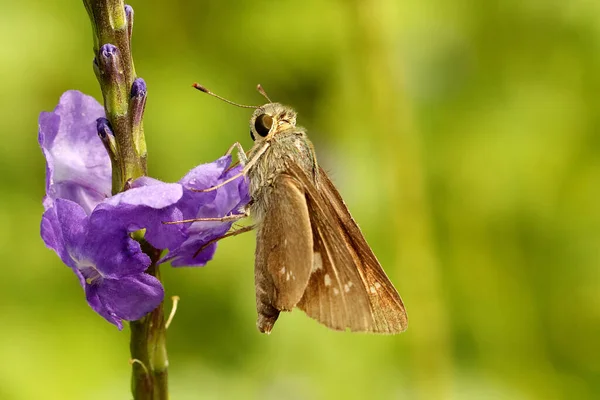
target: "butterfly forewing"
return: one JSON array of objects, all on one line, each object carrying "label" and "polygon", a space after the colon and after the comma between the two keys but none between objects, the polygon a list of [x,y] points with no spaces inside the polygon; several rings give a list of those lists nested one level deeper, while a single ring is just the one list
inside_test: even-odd
[{"label": "butterfly forewing", "polygon": [[311,271],[313,263],[313,241],[308,209],[303,188],[295,179],[287,175],[279,175],[276,179],[265,200],[269,205],[266,209],[263,221],[258,227],[255,266],[255,277],[258,320],[257,324],[260,332],[269,332],[278,316],[280,311],[290,311],[300,300],[304,293]]},{"label": "butterfly forewing", "polygon": [[400,296],[387,276],[350,213],[341,196],[325,172],[321,168],[319,177],[322,185],[322,191],[335,209],[335,213],[344,231],[348,243],[357,256],[358,261],[357,265],[370,300],[372,309],[375,315],[374,321],[376,325],[375,331],[392,333],[404,331],[407,327],[408,323],[406,311]]},{"label": "butterfly forewing", "polygon": [[[290,173],[304,186],[313,234],[315,252],[321,255],[322,269],[316,264],[307,288],[298,306],[310,316],[333,329],[347,329],[358,331],[380,333],[399,333],[407,328],[407,316],[402,300],[371,250],[336,189],[322,169],[318,175],[318,189],[302,169],[291,166]],[[317,256],[314,261],[320,261]],[[329,274],[329,279],[324,277]]]},{"label": "butterfly forewing", "polygon": [[349,252],[339,252],[339,247],[343,245],[338,236],[331,232],[332,227],[328,225],[328,221],[311,219],[314,240],[315,262],[309,283],[298,307],[320,322],[333,329],[340,330],[367,331],[372,322],[368,299],[363,290],[360,276],[357,270],[345,267],[352,264]]}]

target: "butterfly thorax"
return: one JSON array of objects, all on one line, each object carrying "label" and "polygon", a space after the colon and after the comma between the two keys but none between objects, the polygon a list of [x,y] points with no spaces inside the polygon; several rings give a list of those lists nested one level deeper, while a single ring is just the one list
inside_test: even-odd
[{"label": "butterfly thorax", "polygon": [[[265,151],[258,159],[248,172],[248,176],[250,184],[249,190],[252,200],[250,208],[250,212],[256,222],[260,223],[272,197],[270,196],[275,179],[281,174],[289,170],[290,163],[296,164],[316,178],[317,165],[313,147],[302,127],[291,127],[283,131],[276,132],[269,140],[269,145]],[[249,153],[250,158],[260,150],[266,140],[256,143]]]}]

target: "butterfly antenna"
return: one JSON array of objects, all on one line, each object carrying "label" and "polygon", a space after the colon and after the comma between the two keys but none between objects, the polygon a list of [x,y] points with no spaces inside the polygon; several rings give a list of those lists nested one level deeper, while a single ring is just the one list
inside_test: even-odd
[{"label": "butterfly antenna", "polygon": [[212,92],[205,87],[195,82],[192,86],[198,90],[212,96],[232,105],[243,108],[251,108],[255,109],[260,107],[259,106],[255,106],[245,105],[239,104],[224,98]]},{"label": "butterfly antenna", "polygon": [[269,103],[273,103],[266,93],[265,91],[259,83],[257,86],[257,91],[269,101]]}]

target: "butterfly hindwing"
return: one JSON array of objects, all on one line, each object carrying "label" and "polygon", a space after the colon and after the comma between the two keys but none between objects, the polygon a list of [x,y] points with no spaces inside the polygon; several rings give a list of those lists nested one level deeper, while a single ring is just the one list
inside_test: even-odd
[{"label": "butterfly hindwing", "polygon": [[299,302],[305,291],[313,264],[313,239],[304,189],[295,179],[282,173],[276,178],[265,199],[268,205],[262,222],[257,228],[257,241],[255,265],[255,278],[258,320],[257,324],[261,332],[269,332],[278,316],[280,311],[290,311]]}]

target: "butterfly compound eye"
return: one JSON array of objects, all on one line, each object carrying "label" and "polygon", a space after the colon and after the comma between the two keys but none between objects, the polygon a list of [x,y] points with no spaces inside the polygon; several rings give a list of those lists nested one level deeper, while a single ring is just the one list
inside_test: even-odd
[{"label": "butterfly compound eye", "polygon": [[267,136],[271,128],[273,123],[273,119],[270,115],[266,114],[262,114],[256,118],[255,123],[255,129],[258,134],[263,137]]}]

